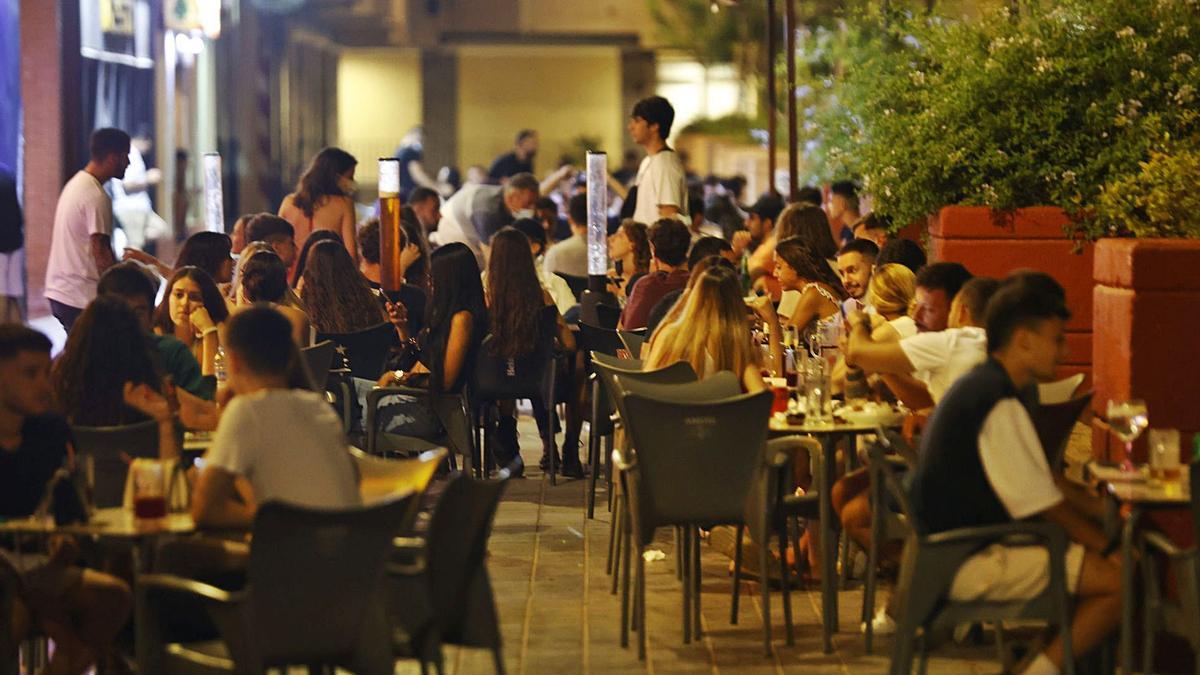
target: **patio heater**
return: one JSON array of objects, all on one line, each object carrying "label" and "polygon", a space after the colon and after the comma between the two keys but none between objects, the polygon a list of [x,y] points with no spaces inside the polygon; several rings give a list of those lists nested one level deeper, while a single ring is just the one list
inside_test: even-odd
[{"label": "patio heater", "polygon": [[605,293],[607,286],[608,256],[607,241],[608,215],[607,182],[607,153],[588,151],[586,157],[588,248],[588,289],[597,293]]},{"label": "patio heater", "polygon": [[222,165],[220,153],[211,152],[203,154],[202,161],[202,166],[204,185],[204,214],[205,230],[212,232],[226,232],[223,208]]},{"label": "patio heater", "polygon": [[393,303],[398,301],[400,291],[404,283],[403,270],[400,262],[402,250],[400,182],[400,161],[396,158],[389,157],[378,159],[378,212],[380,224],[380,261],[381,271],[380,278],[382,291]]}]

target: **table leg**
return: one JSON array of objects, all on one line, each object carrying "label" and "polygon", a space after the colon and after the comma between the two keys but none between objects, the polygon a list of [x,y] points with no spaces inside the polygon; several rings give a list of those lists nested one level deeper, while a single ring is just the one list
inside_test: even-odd
[{"label": "table leg", "polygon": [[822,437],[822,463],[819,475],[819,513],[822,601],[823,633],[823,653],[832,653],[832,634],[838,630],[837,599],[837,581],[836,558],[838,547],[838,542],[833,524],[833,511],[831,499],[831,491],[836,475],[836,457],[837,437],[832,434]]},{"label": "table leg", "polygon": [[143,549],[142,542],[135,540],[133,544],[131,553],[133,569],[133,587],[135,599],[133,610],[135,659],[140,671],[151,663],[149,633],[150,629],[146,619],[147,611],[145,595],[138,582],[141,575],[146,574],[148,570]]},{"label": "table leg", "polygon": [[1134,530],[1136,522],[1140,514],[1135,505],[1128,515],[1122,528],[1121,555],[1122,564],[1121,573],[1121,594],[1122,598],[1120,636],[1120,646],[1121,672],[1127,675],[1132,675],[1134,658],[1133,649],[1134,562],[1133,558]]}]

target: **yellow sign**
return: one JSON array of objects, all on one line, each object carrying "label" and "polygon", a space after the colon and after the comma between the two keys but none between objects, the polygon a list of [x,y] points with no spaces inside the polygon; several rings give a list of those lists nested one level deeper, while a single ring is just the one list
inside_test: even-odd
[{"label": "yellow sign", "polygon": [[134,0],[99,0],[100,29],[105,33],[133,36],[135,31],[134,22]]}]

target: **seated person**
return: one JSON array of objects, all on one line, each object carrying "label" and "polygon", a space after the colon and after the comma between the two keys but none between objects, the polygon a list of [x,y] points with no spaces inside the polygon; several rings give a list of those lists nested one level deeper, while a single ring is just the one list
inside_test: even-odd
[{"label": "seated person", "polygon": [[174,385],[195,396],[207,400],[214,399],[216,387],[215,377],[203,375],[199,363],[189,348],[173,335],[162,335],[152,332],[154,301],[157,290],[157,283],[151,280],[147,270],[138,263],[126,261],[109,268],[101,277],[98,286],[98,296],[110,296],[122,300],[132,309],[156,348],[159,369]]},{"label": "seated person", "polygon": [[843,313],[847,314],[855,309],[861,311],[871,306],[867,298],[869,284],[872,277],[879,248],[869,239],[854,239],[840,249],[836,258],[836,268],[843,287],[848,297],[843,303]]},{"label": "seated person", "polygon": [[895,263],[903,265],[918,275],[927,264],[927,257],[921,246],[912,240],[900,238],[890,240],[882,246],[875,263],[881,266],[885,264]]},{"label": "seated person", "polygon": [[240,301],[246,305],[266,303],[276,309],[288,319],[293,329],[293,338],[298,346],[305,347],[310,343],[310,324],[306,313],[296,308],[284,304],[288,288],[286,267],[273,251],[260,251],[252,256],[242,267]]},{"label": "seated person", "polygon": [[689,277],[686,265],[686,257],[691,241],[690,233],[682,222],[673,218],[664,218],[654,223],[649,230],[651,254],[650,272],[637,281],[629,293],[629,299],[620,317],[619,328],[630,330],[645,327],[651,309],[665,295],[674,290],[683,289]]},{"label": "seated person", "polygon": [[571,232],[571,237],[555,244],[549,248],[544,257],[545,276],[561,274],[573,277],[586,277],[588,273],[588,230],[586,194],[577,194],[570,199],[568,211],[568,220]]},{"label": "seated person", "polygon": [[[738,259],[734,257],[732,246],[722,238],[710,236],[702,236],[694,241],[689,250],[687,260],[687,270],[693,270],[700,261],[712,256],[719,256],[729,261],[731,265],[736,265]],[[680,289],[666,294],[652,308],[647,318],[646,337],[652,336],[660,323],[686,289]],[[691,279],[695,275],[689,275],[689,285]]]},{"label": "seated person", "polygon": [[[408,320],[407,327],[410,334],[414,335],[420,332],[423,324],[427,299],[425,291],[420,287],[407,281],[407,270],[423,255],[418,243],[409,240],[406,229],[402,227],[399,231],[401,252],[399,261],[401,284],[397,292],[399,302],[406,307]],[[358,243],[360,252],[359,269],[369,286],[376,291],[381,290],[381,276],[382,272],[380,224],[378,218],[370,218],[359,228]]]},{"label": "seated person", "polygon": [[257,214],[250,218],[245,227],[246,245],[260,241],[267,243],[276,253],[285,264],[290,268],[296,263],[298,250],[295,240],[295,229],[287,220],[266,212]]},{"label": "seated person", "polygon": [[[996,280],[981,278],[964,283],[948,284],[943,277],[957,276],[957,268],[964,274],[970,274],[955,263],[937,263],[926,268],[918,277],[913,318],[921,332],[898,342],[877,342],[871,338],[872,326],[866,317],[857,313],[847,319],[850,325],[844,353],[847,365],[860,367],[868,373],[882,374],[887,385],[910,409],[920,410],[934,405],[958,377],[985,359],[986,334],[981,326],[983,310],[998,284]],[[912,375],[920,383],[914,386],[910,381],[892,377]]]},{"label": "seated person", "polygon": [[528,239],[531,252],[534,258],[535,267],[540,283],[550,294],[560,313],[565,316],[578,304],[573,291],[565,279],[555,274],[546,275],[544,271],[544,255],[547,245],[546,232],[537,221],[530,218],[519,218],[510,226],[525,234]]},{"label": "seated person", "polygon": [[[42,334],[18,324],[0,325],[0,380],[6,384],[0,388],[0,518],[24,518],[33,514],[42,500],[49,481],[61,467],[72,465],[71,433],[64,419],[52,413],[53,391],[50,378],[51,341]],[[77,545],[68,538],[56,537],[50,541],[50,555],[32,567],[19,572],[20,588],[10,616],[0,616],[0,631],[7,631],[13,644],[23,640],[34,625],[54,641],[55,649],[44,673],[83,673],[107,651],[129,616],[132,604],[130,589],[122,580],[96,571],[74,567]],[[0,565],[20,568],[0,550]]]},{"label": "seated person", "polygon": [[[301,388],[291,388],[291,371],[301,356],[293,340],[291,323],[274,308],[256,306],[235,314],[227,324],[227,355],[228,385],[235,395],[222,415],[196,485],[192,502],[192,515],[199,527],[235,529],[250,528],[258,503],[279,499],[303,506],[322,508],[347,508],[361,504],[353,461],[347,450],[340,419],[320,394]],[[250,483],[249,495],[236,488],[238,477]]]},{"label": "seated person", "polygon": [[[1112,631],[1121,616],[1119,554],[1104,555],[1108,540],[1098,527],[1063,499],[1030,416],[1030,396],[1037,383],[1051,381],[1065,353],[1064,327],[1069,316],[1062,287],[1046,274],[1025,272],[1010,276],[989,302],[986,313],[988,360],[959,379],[943,397],[924,434],[911,488],[914,525],[923,535],[1041,517],[1062,526],[1070,541],[1065,557],[1067,590],[1076,597],[1070,631],[1076,659],[1095,647]],[[1042,547],[994,544],[973,555],[958,570],[949,588],[949,598],[961,601],[1008,601],[1034,597],[1045,589],[1050,579],[1047,551]],[[1061,637],[1056,637],[1020,671],[1029,674],[1057,674],[1064,664]]]}]

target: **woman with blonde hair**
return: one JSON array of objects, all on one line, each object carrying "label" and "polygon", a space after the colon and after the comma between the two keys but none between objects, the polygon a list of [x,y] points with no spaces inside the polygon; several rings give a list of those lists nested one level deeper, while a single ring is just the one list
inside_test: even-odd
[{"label": "woman with blonde hair", "polygon": [[917,334],[917,327],[914,320],[907,314],[915,295],[915,276],[911,270],[903,265],[893,263],[884,265],[875,269],[868,287],[867,304],[873,308],[881,319],[875,329],[878,334],[872,338],[876,340],[897,340]]},{"label": "woman with blonde hair", "polygon": [[[690,290],[680,300],[682,307],[673,320],[665,320],[655,332],[644,366],[647,370],[659,369],[678,361],[688,361],[702,378],[722,370],[731,371],[741,379],[743,389],[749,393],[766,389],[761,372],[763,365],[760,349],[752,340],[746,302],[743,298],[738,273],[724,265],[710,264],[707,270],[697,277]],[[778,319],[768,298],[757,298],[751,306],[756,313],[772,327],[770,333],[775,341],[779,333]]]}]

